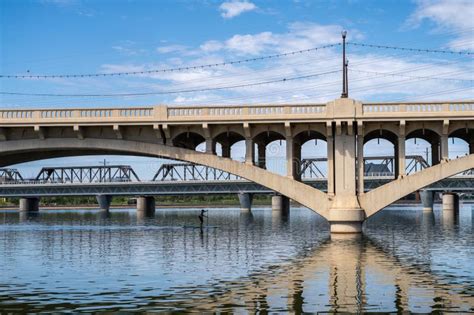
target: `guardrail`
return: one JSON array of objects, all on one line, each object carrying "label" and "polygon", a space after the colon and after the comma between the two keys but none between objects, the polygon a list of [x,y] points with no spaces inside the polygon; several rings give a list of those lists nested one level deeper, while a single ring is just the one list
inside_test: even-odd
[{"label": "guardrail", "polygon": [[[0,109],[0,123],[58,123],[105,122],[113,123],[128,122],[158,122],[197,121],[202,122],[211,121],[232,120],[241,121],[283,119],[331,119],[338,113],[332,102],[326,104],[256,105],[227,106],[223,105],[207,106],[167,106],[163,105],[155,106],[120,108],[98,108],[44,109]],[[422,118],[426,116],[465,116],[472,118],[474,114],[474,101],[467,101],[463,102],[421,102],[399,103],[355,103],[354,115],[358,118],[385,117],[389,118],[398,117],[418,117]]]}]

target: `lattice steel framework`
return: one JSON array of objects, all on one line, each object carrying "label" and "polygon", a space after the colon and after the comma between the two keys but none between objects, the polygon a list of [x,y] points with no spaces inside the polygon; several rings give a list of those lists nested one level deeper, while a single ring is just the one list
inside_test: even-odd
[{"label": "lattice steel framework", "polygon": [[207,181],[212,180],[239,180],[241,177],[223,171],[206,166],[188,163],[173,163],[169,164],[163,164],[158,170],[151,181],[185,181],[190,180],[194,181],[199,180]]},{"label": "lattice steel framework", "polygon": [[137,175],[130,165],[114,165],[112,166],[95,166],[89,167],[85,166],[77,167],[43,167],[35,179],[35,181],[58,183],[84,183],[107,182],[123,182],[140,181]]},{"label": "lattice steel framework", "polygon": [[22,176],[17,169],[7,168],[0,168],[0,182],[22,181],[23,181],[23,177]]}]

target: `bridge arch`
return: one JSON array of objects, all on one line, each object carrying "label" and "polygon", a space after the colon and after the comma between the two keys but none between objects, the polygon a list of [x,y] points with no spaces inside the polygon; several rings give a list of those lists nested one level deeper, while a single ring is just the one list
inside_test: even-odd
[{"label": "bridge arch", "polygon": [[365,210],[367,218],[373,215],[387,206],[409,194],[414,192],[436,182],[468,170],[474,168],[474,153],[454,160],[447,161],[425,169],[419,172],[400,178],[370,191],[359,197],[360,206]]},{"label": "bridge arch", "polygon": [[237,143],[245,140],[245,138],[241,133],[234,131],[227,130],[225,131],[220,132],[222,133],[216,134],[213,138],[213,140],[221,146],[222,152],[221,156],[231,158],[231,154],[232,146]]},{"label": "bridge arch", "polygon": [[176,135],[172,138],[172,142],[173,146],[183,148],[194,150],[195,150],[198,145],[204,142],[205,142],[205,140],[204,136],[199,133],[191,131],[186,131]]},{"label": "bridge arch", "polygon": [[154,143],[148,143],[130,140],[108,139],[110,140],[86,138],[82,140],[78,139],[65,139],[49,138],[42,140],[20,140],[0,142],[0,161],[10,161],[19,160],[18,156],[30,156],[29,161],[38,160],[36,153],[41,152],[41,158],[91,154],[122,154],[164,158],[183,161],[207,166],[221,170],[238,176],[261,185],[279,193],[311,209],[325,218],[329,219],[329,200],[326,194],[310,186],[287,177],[276,174],[246,163],[237,162],[230,159],[183,148]]}]

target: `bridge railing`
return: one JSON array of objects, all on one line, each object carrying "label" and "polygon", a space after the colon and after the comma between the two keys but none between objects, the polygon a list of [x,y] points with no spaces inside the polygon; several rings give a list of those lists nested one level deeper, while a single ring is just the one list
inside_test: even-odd
[{"label": "bridge railing", "polygon": [[463,102],[421,102],[399,103],[363,103],[362,108],[363,116],[369,117],[374,116],[385,116],[389,115],[406,116],[410,116],[410,117],[423,115],[424,116],[439,116],[441,113],[444,117],[464,115],[472,116],[474,112],[474,101],[465,101]]},{"label": "bridge railing", "polygon": [[[167,106],[163,105],[153,106],[114,108],[72,108],[50,109],[0,109],[0,123],[52,123],[58,121],[75,123],[88,122],[111,122],[115,123],[135,121],[155,123],[160,122],[197,121],[201,122],[229,120],[242,121],[282,119],[332,119],[334,108],[329,109],[327,104],[301,104],[267,105],[223,105],[201,106]],[[454,116],[463,116],[472,117],[474,113],[474,101],[464,101],[462,102],[421,102],[399,103],[356,103],[355,113],[357,118],[385,117],[394,115],[398,117],[419,117],[442,116],[448,118]]]}]

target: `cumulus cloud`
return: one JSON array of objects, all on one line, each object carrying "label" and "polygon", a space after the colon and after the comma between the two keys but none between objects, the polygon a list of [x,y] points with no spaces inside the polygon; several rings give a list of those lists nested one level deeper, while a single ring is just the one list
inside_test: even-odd
[{"label": "cumulus cloud", "polygon": [[235,17],[245,12],[251,11],[257,9],[257,7],[254,3],[246,1],[232,1],[228,2],[223,2],[219,7],[220,12],[221,10],[221,17],[229,19]]},{"label": "cumulus cloud", "polygon": [[[283,52],[313,48],[320,45],[332,44],[340,42],[340,34],[342,27],[338,25],[322,25],[315,23],[310,23],[296,22],[288,25],[288,32],[282,33],[263,32],[255,34],[237,34],[224,41],[209,40],[199,47],[206,52],[215,52],[220,50],[224,50],[242,55],[257,55],[266,52]],[[350,30],[349,35],[349,39],[359,39],[363,38],[362,34],[356,30]]]},{"label": "cumulus cloud", "polygon": [[474,32],[474,2],[471,0],[421,0],[417,2],[417,7],[415,11],[408,20],[408,24],[416,27],[420,25],[425,19],[435,23],[438,29],[444,31],[449,30],[454,38],[448,43],[448,47],[454,50],[465,50],[474,51],[474,44],[473,40]]}]

